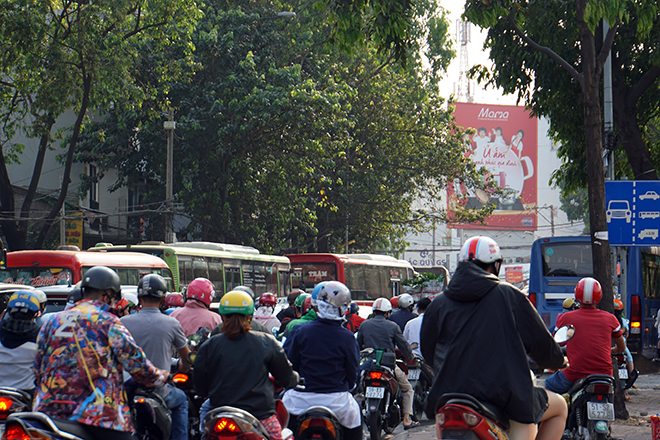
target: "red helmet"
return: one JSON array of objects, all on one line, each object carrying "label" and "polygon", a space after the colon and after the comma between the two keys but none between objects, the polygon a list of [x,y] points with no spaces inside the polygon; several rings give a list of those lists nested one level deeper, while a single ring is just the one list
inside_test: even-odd
[{"label": "red helmet", "polygon": [[390,303],[391,303],[393,309],[398,309],[399,307],[399,296],[395,296],[390,299]]},{"label": "red helmet", "polygon": [[312,307],[312,299],[311,295],[307,297],[306,297],[303,304],[302,309],[302,313],[303,315],[307,313]]},{"label": "red helmet", "polygon": [[267,292],[260,296],[258,300],[260,308],[262,306],[267,306],[274,307],[277,303],[277,298],[274,294]]},{"label": "red helmet", "polygon": [[580,304],[587,305],[595,305],[602,299],[602,289],[600,283],[596,279],[589,277],[585,277],[578,282],[575,288],[575,298]]},{"label": "red helmet", "polygon": [[177,292],[173,292],[168,294],[165,298],[164,307],[165,309],[177,307],[183,307],[184,305],[184,299],[182,294]]},{"label": "red helmet", "polygon": [[196,278],[189,284],[186,293],[186,299],[195,299],[204,303],[208,307],[209,307],[214,297],[215,291],[214,286],[211,281],[205,278]]},{"label": "red helmet", "polygon": [[620,299],[614,299],[614,309],[617,310],[621,311],[624,308],[623,303]]}]

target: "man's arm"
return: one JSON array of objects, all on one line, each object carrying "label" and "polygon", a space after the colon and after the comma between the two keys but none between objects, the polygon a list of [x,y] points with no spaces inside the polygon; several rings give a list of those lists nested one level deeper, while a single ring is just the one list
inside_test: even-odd
[{"label": "man's arm", "polygon": [[612,353],[614,354],[618,353],[622,353],[626,350],[626,345],[625,340],[623,336],[620,336],[612,339],[614,340],[616,347],[612,347]]},{"label": "man's arm", "polygon": [[298,384],[299,378],[299,374],[293,370],[292,364],[287,357],[282,347],[277,342],[273,336],[266,336],[271,343],[272,356],[268,368],[277,382],[286,389],[294,388]]},{"label": "man's arm", "polygon": [[410,345],[403,335],[397,323],[396,330],[394,336],[395,343],[397,347],[401,350],[403,357],[408,361],[414,360],[414,355],[410,346]]},{"label": "man's arm", "polygon": [[[560,369],[564,363],[564,357],[559,346],[554,339],[541,319],[538,313],[527,298],[522,292],[518,292],[514,296],[517,300],[515,316],[517,324],[517,330],[522,340],[528,355],[535,361],[540,368]],[[561,315],[557,322],[557,326],[561,326],[565,315]]]}]

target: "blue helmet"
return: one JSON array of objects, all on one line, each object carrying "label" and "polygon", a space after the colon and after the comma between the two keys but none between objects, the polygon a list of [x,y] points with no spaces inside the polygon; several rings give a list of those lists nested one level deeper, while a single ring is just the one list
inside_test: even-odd
[{"label": "blue helmet", "polygon": [[317,298],[319,293],[323,287],[328,281],[323,281],[316,285],[313,290],[311,295],[312,301],[312,305],[315,306],[317,305]]},{"label": "blue helmet", "polygon": [[40,309],[40,305],[39,301],[38,296],[34,294],[28,290],[21,290],[23,291],[18,291],[12,294],[9,300],[7,305],[7,309],[11,311],[32,312],[37,313]]}]

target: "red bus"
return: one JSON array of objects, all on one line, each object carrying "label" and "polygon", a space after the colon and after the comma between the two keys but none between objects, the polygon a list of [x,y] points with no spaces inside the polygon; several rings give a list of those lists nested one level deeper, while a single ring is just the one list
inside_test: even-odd
[{"label": "red bus", "polygon": [[375,299],[381,297],[389,298],[402,294],[401,281],[414,278],[414,269],[410,263],[390,256],[373,254],[344,254],[310,253],[308,254],[294,254],[286,255],[291,262],[292,282],[292,289],[304,289],[310,293],[315,285],[323,281],[337,280],[345,284],[350,290],[353,301],[362,306],[370,306]]}]

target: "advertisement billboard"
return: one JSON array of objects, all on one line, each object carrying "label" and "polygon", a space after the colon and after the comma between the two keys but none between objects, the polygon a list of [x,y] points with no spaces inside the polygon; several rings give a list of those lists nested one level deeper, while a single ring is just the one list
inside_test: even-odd
[{"label": "advertisement billboard", "polygon": [[[479,208],[491,202],[496,206],[493,214],[484,220],[484,224],[453,224],[448,227],[467,229],[493,229],[526,230],[533,231],[537,229],[537,192],[538,122],[524,107],[467,103],[455,103],[455,118],[458,126],[475,129],[476,133],[466,138],[466,157],[470,158],[478,168],[485,167],[504,192],[501,196],[490,195],[487,191],[477,189],[473,191],[456,182],[448,187],[448,212],[457,204],[470,208]],[[460,199],[456,196],[458,192],[464,196]]]}]

